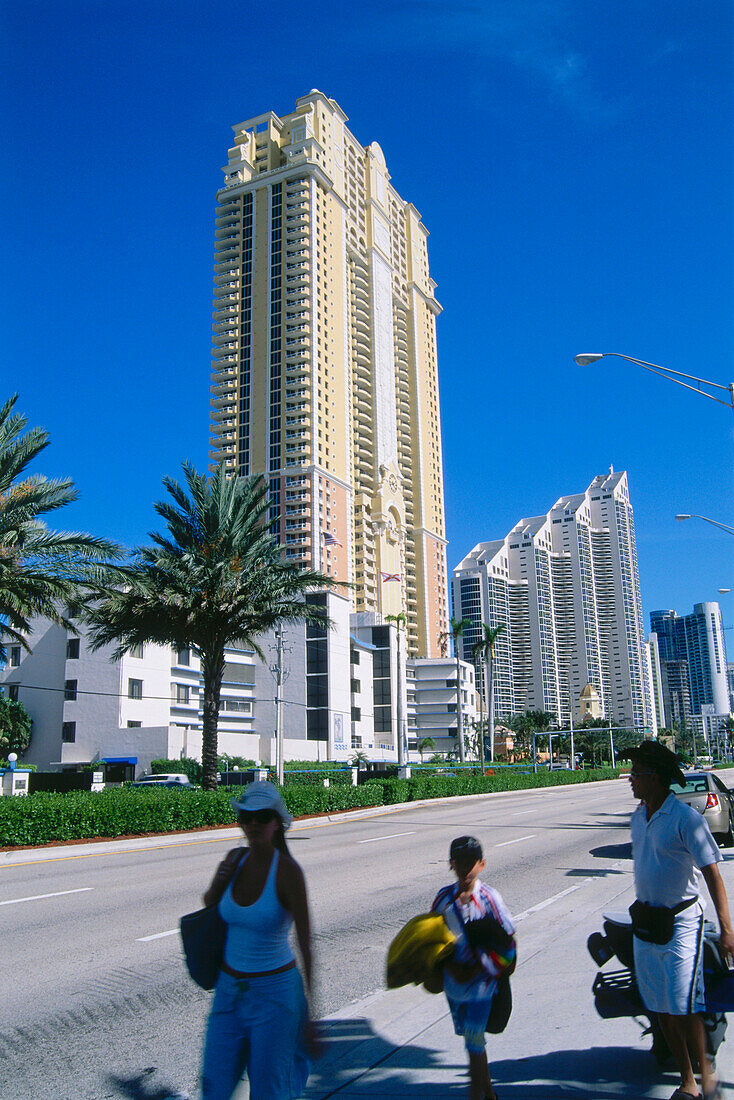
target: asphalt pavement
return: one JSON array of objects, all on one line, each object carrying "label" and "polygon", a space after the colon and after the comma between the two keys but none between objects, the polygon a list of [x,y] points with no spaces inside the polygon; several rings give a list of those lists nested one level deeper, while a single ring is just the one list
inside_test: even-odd
[{"label": "asphalt pavement", "polygon": [[[339,821],[301,821],[294,827],[292,848],[306,869],[311,895],[321,982],[316,1005],[324,1019],[325,1049],[308,1082],[307,1100],[345,1095],[391,1097],[460,1097],[467,1089],[463,1042],[454,1035],[445,1000],[413,987],[390,992],[381,987],[385,948],[402,921],[428,907],[436,887],[448,879],[445,850],[451,834],[477,832],[489,857],[487,879],[500,888],[518,924],[519,966],[513,979],[514,1013],[505,1033],[488,1041],[494,1081],[501,1100],[556,1100],[563,1097],[669,1097],[675,1077],[660,1073],[636,1020],[599,1020],[590,991],[596,969],[584,946],[590,932],[601,928],[602,911],[625,911],[633,897],[628,822],[632,806],[626,783],[617,781],[588,787],[486,796],[346,816]],[[48,1096],[58,1100],[164,1100],[178,1091],[195,1099],[201,1028],[210,998],[185,978],[175,929],[179,913],[198,905],[198,893],[214,865],[238,834],[235,830],[0,854],[0,900],[4,921],[5,960],[0,1015],[0,1100]],[[728,1090],[734,1081],[734,1046],[724,1043],[719,1056],[720,1072]],[[734,855],[724,853],[723,876],[734,900]],[[249,1095],[243,1084],[236,1100]]]}]

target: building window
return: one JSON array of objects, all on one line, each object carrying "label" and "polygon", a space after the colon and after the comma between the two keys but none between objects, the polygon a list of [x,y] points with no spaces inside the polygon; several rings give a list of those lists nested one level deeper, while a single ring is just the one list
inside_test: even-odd
[{"label": "building window", "polygon": [[67,660],[79,658],[80,645],[80,641],[78,637],[74,637],[67,639],[66,656]]},{"label": "building window", "polygon": [[64,722],[62,725],[62,743],[71,743],[75,742],[76,726],[76,722]]},{"label": "building window", "polygon": [[177,664],[181,666],[190,666],[190,647],[183,647],[177,651]]},{"label": "building window", "polygon": [[131,647],[128,651],[129,656],[136,658],[143,658],[144,650],[143,643],[137,643]]},{"label": "building window", "polygon": [[64,700],[75,701],[77,698],[77,679],[69,680],[65,680],[64,693]]},{"label": "building window", "polygon": [[21,657],[21,646],[12,646],[10,649],[10,659],[9,661],[10,667],[17,667],[20,665]]},{"label": "building window", "polygon": [[224,710],[230,712],[251,713],[251,704],[249,701],[230,698],[224,698],[220,704],[220,710]]},{"label": "building window", "polygon": [[130,678],[128,681],[128,698],[135,699],[142,699],[143,685],[143,680],[135,679]]},{"label": "building window", "polygon": [[180,684],[176,684],[176,703],[181,704],[188,705],[190,701],[190,689],[189,685]]},{"label": "building window", "polygon": [[8,687],[8,697],[10,701],[18,701],[19,685],[17,684],[9,684]]},{"label": "building window", "polygon": [[358,694],[361,690],[361,682],[353,677],[350,682],[350,689],[353,694]]},{"label": "building window", "polygon": [[127,724],[127,728],[142,728],[142,721],[128,720]]},{"label": "building window", "polygon": [[352,706],[351,711],[351,720],[355,722],[361,721],[361,707]]}]

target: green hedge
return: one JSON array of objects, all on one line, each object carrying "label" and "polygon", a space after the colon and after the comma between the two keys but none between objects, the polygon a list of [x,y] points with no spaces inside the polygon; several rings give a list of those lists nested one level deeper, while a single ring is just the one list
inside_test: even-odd
[{"label": "green hedge", "polygon": [[599,768],[580,771],[549,771],[541,768],[537,773],[500,769],[491,775],[474,774],[420,775],[408,779],[388,778],[373,781],[382,787],[385,805],[456,795],[487,793],[590,782],[618,778],[619,770],[610,768]]},{"label": "green hedge", "polygon": [[[22,797],[0,797],[0,847],[43,844],[53,841],[171,832],[211,825],[227,826],[235,824],[235,814],[230,804],[231,788],[212,791],[164,788],[140,789],[111,788],[100,792],[37,793]],[[319,784],[287,784],[282,791],[290,813],[299,816],[448,796],[561,785],[614,778],[619,772],[609,768],[581,772],[543,771],[533,774],[499,771],[493,775],[472,774],[460,777],[435,775],[406,779],[375,779],[357,787],[334,785],[326,788]]]}]

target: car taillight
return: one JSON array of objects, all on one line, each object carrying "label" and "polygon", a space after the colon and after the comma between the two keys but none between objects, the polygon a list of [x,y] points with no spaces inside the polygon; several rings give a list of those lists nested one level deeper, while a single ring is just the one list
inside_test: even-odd
[{"label": "car taillight", "polygon": [[707,801],[705,809],[717,808],[719,805],[719,800],[717,795],[713,793],[708,793]]}]

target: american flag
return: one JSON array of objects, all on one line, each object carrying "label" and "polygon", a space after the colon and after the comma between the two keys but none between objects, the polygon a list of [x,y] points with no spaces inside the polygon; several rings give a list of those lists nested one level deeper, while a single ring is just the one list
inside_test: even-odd
[{"label": "american flag", "polygon": [[384,582],[396,581],[399,582],[401,581],[401,575],[396,573],[390,573],[381,571],[381,577]]},{"label": "american flag", "polygon": [[322,532],[323,541],[325,546],[337,546],[341,547],[342,545],[341,541],[333,534],[328,531],[324,531],[326,532]]}]

